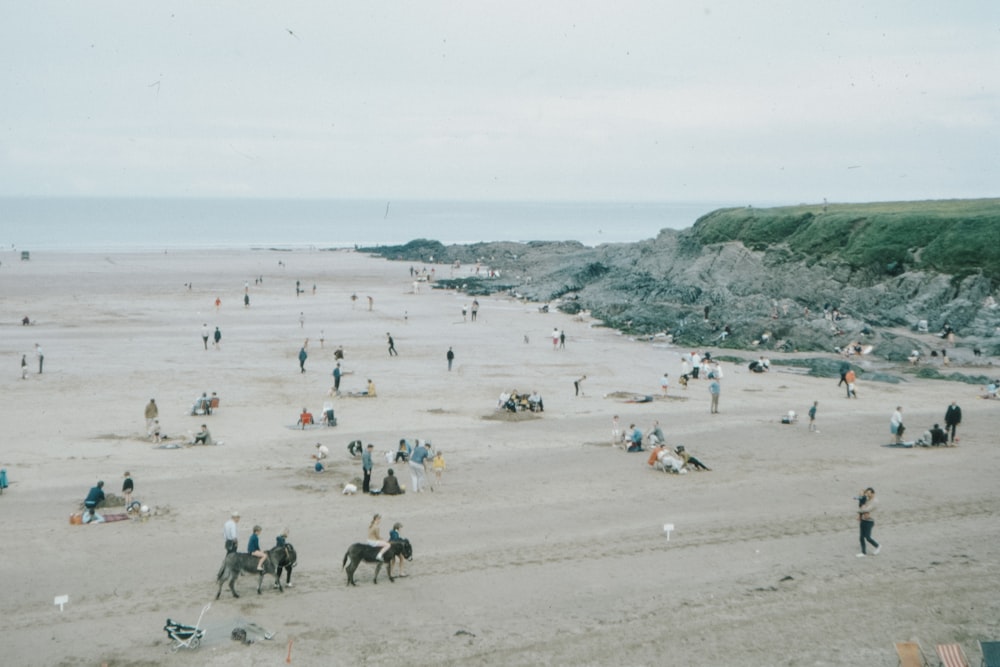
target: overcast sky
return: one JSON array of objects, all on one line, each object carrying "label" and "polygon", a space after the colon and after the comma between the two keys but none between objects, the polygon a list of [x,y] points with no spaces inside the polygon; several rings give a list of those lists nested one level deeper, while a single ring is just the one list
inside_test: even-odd
[{"label": "overcast sky", "polygon": [[870,0],[556,2],[533,0],[224,2],[1,1],[0,15],[0,196],[203,196],[490,199],[497,200],[739,201],[784,203],[1000,196],[1000,1]]}]

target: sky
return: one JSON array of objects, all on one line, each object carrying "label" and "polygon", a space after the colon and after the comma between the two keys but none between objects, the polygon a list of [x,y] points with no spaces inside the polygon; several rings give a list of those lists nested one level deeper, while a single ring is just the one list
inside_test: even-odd
[{"label": "sky", "polygon": [[243,197],[621,201],[857,202],[1000,196],[1000,2],[955,0],[679,1],[422,0],[415,2],[317,0],[184,2],[2,0],[0,15],[0,197]]}]

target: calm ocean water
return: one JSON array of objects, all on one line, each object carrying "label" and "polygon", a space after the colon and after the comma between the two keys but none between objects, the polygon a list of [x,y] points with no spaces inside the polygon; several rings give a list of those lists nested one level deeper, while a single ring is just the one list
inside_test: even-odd
[{"label": "calm ocean water", "polygon": [[645,203],[521,202],[222,199],[0,198],[0,247],[29,250],[94,251],[272,247],[293,248],[322,248],[401,244],[417,238],[435,239],[446,244],[492,241],[575,240],[590,246],[606,243],[631,242],[655,237],[662,228],[689,228],[701,215],[733,203]]}]

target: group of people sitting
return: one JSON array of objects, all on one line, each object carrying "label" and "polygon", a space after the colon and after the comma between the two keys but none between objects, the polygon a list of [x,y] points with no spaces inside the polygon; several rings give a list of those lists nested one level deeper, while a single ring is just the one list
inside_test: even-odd
[{"label": "group of people sitting", "polygon": [[683,445],[679,445],[672,449],[666,444],[666,439],[658,420],[655,420],[645,438],[641,430],[634,423],[629,426],[629,432],[623,444],[628,453],[645,451],[642,446],[644,438],[648,443],[650,448],[650,455],[647,462],[650,467],[681,474],[685,474],[689,469],[702,470],[707,471],[711,469],[687,451]]},{"label": "group of people sitting", "polygon": [[216,392],[212,392],[210,398],[205,391],[195,400],[190,413],[192,416],[197,415],[211,415],[213,409],[219,408],[220,400]]},{"label": "group of people sitting", "polygon": [[[323,406],[322,414],[319,424],[331,427],[336,426],[337,422],[332,402],[326,402]],[[316,423],[314,416],[306,407],[303,407],[296,424],[299,427],[304,430],[307,425],[312,425]]]},{"label": "group of people sitting", "polygon": [[948,437],[946,431],[940,427],[939,423],[935,423],[931,429],[927,430],[918,438],[914,444],[918,446],[948,446]]},{"label": "group of people sitting", "polygon": [[543,399],[535,389],[529,394],[522,394],[515,389],[509,393],[505,392],[501,393],[498,402],[497,408],[511,412],[525,411],[538,412],[544,411]]}]

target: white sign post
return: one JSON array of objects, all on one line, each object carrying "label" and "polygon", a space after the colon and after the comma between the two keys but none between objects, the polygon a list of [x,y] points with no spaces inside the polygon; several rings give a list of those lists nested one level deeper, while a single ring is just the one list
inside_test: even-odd
[{"label": "white sign post", "polygon": [[663,527],[664,532],[666,535],[668,542],[670,539],[670,535],[674,528],[674,524],[670,523],[666,523]]},{"label": "white sign post", "polygon": [[59,606],[61,612],[63,611],[64,605],[68,603],[69,599],[69,595],[62,595],[54,597],[54,604]]}]

